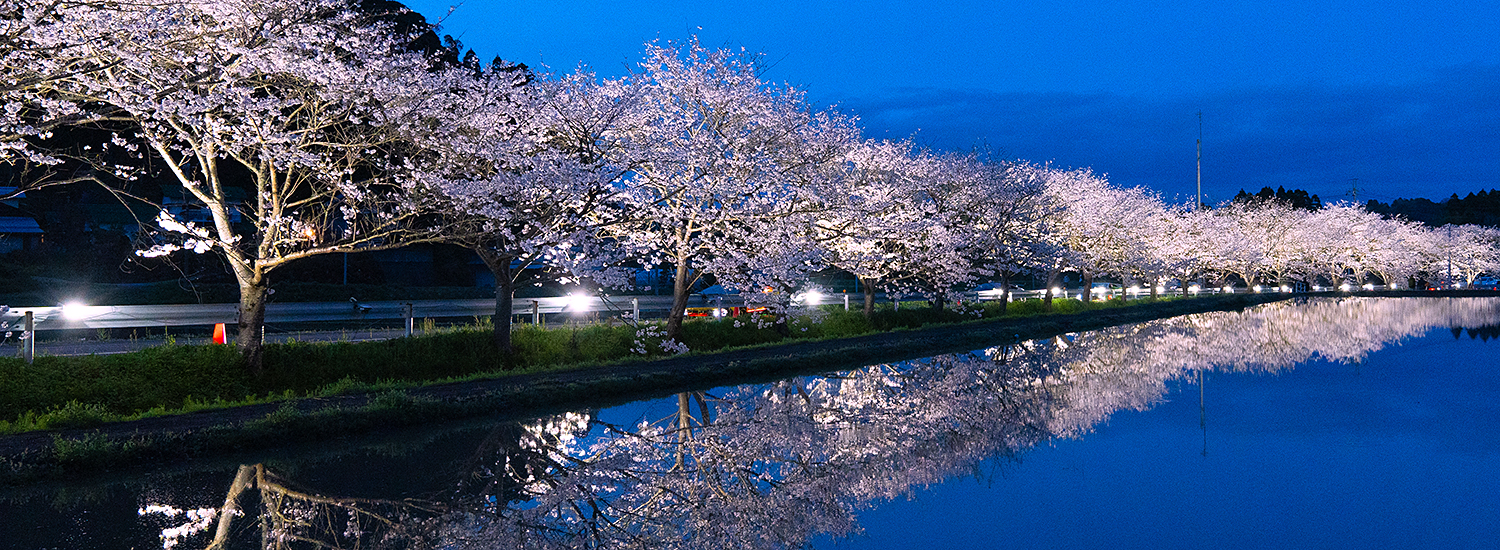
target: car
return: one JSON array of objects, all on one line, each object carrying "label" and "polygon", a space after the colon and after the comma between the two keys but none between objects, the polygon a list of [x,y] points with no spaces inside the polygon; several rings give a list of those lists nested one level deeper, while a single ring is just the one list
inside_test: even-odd
[{"label": "car", "polygon": [[1471,288],[1475,289],[1500,290],[1500,281],[1493,277],[1483,276],[1478,278],[1471,284]]},{"label": "car", "polygon": [[1096,282],[1091,284],[1091,295],[1093,299],[1099,300],[1122,296],[1124,293],[1124,288],[1120,283]]},{"label": "car", "polygon": [[1443,277],[1426,280],[1425,290],[1432,291],[1450,290],[1456,288],[1456,284],[1453,280]]},{"label": "car", "polygon": [[[1002,284],[995,282],[980,284],[969,292],[976,294],[979,300],[993,300],[1001,298]],[[1008,290],[1013,296],[1026,290],[1019,285],[1013,284],[1008,284]]]}]

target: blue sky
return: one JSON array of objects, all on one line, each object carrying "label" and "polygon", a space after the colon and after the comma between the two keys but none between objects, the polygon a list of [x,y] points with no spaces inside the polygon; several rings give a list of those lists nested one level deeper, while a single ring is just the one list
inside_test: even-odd
[{"label": "blue sky", "polygon": [[638,62],[644,41],[679,40],[696,33],[706,43],[763,52],[770,66],[764,78],[804,88],[817,106],[835,106],[860,117],[868,137],[908,137],[939,149],[965,149],[981,144],[1014,157],[1068,167],[1089,166],[1120,184],[1146,186],[1182,199],[1194,192],[1198,112],[1203,112],[1205,201],[1214,202],[1264,186],[1308,189],[1328,201],[1347,198],[1357,177],[1359,199],[1436,198],[1500,187],[1500,6],[1490,2],[1189,2],[1182,0],[1107,3],[1068,0],[1048,2],[742,1],[737,2],[468,0],[449,13],[454,0],[414,0],[406,3],[487,60],[495,56],[564,73],[583,63],[606,75],[621,74]]}]

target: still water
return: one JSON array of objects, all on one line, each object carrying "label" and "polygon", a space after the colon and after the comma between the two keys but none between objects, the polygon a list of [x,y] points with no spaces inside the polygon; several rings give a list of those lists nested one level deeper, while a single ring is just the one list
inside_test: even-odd
[{"label": "still water", "polygon": [[707,391],[595,411],[583,410],[520,422],[437,427],[371,441],[336,442],[246,464],[200,465],[87,485],[24,488],[0,494],[0,548],[203,548],[220,541],[230,547],[603,548],[1205,548],[1481,548],[1500,540],[1500,343],[1500,299],[1351,299],[1272,303],[1249,310],[1195,315],[818,376]]}]

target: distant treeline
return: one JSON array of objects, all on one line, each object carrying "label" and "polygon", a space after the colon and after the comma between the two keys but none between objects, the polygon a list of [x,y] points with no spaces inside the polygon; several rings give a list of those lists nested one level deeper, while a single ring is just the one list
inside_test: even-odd
[{"label": "distant treeline", "polygon": [[[1371,199],[1364,206],[1368,211],[1388,216],[1400,216],[1406,219],[1435,227],[1447,224],[1470,224],[1500,227],[1500,192],[1493,189],[1470,194],[1461,198],[1456,193],[1440,203],[1424,198],[1407,199],[1401,198],[1395,199],[1388,204]],[[1319,197],[1304,190],[1264,187],[1260,192],[1251,195],[1242,189],[1234,198],[1234,202],[1256,202],[1274,200],[1300,209],[1319,210],[1324,206]]]},{"label": "distant treeline", "polygon": [[1432,226],[1439,226],[1447,224],[1470,224],[1500,227],[1500,192],[1493,189],[1469,194],[1461,199],[1456,193],[1439,204],[1425,198],[1407,199],[1395,199],[1388,205],[1372,199],[1365,205],[1367,210],[1385,215],[1397,215]]},{"label": "distant treeline", "polygon": [[1274,190],[1265,186],[1261,191],[1255,194],[1250,194],[1241,189],[1232,201],[1239,203],[1260,202],[1274,200],[1288,205],[1295,208],[1313,211],[1322,209],[1323,204],[1317,195],[1310,195],[1307,191],[1299,189],[1288,191],[1281,186]]}]

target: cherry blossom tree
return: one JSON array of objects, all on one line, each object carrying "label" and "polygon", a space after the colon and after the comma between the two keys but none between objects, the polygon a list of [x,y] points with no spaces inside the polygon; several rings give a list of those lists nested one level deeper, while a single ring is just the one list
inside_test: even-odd
[{"label": "cherry blossom tree", "polygon": [[[883,257],[874,258],[865,268],[877,266],[884,271],[880,277],[867,279],[867,288],[879,287],[898,299],[901,295],[914,294],[930,296],[935,307],[941,307],[953,287],[975,279],[976,266],[967,249],[973,228],[965,223],[970,210],[976,206],[969,200],[976,195],[970,188],[973,172],[962,156],[921,153],[908,168],[906,187],[898,191],[896,204],[882,223],[903,222],[887,226],[876,243]],[[866,218],[873,222],[879,218]]]},{"label": "cherry blossom tree", "polygon": [[935,262],[931,264],[944,272],[926,276],[941,297],[955,285],[970,285],[984,278],[999,277],[1004,287],[1008,287],[1009,277],[1035,269],[1039,259],[1055,252],[1042,234],[1052,229],[1048,223],[1062,212],[1056,200],[1046,193],[1046,168],[1013,161],[1001,161],[975,154],[940,156],[927,198],[934,203],[936,215],[928,223],[941,226],[944,243],[940,250],[951,249],[968,264],[951,267]]},{"label": "cherry blossom tree", "polygon": [[1046,192],[1046,179],[1050,167],[1015,161],[999,161],[981,158],[971,165],[975,172],[972,205],[972,231],[968,248],[982,275],[999,278],[1002,312],[1009,298],[1011,279],[1022,274],[1046,271],[1048,259],[1060,254],[1048,236],[1064,208]]},{"label": "cherry blossom tree", "polygon": [[632,169],[621,190],[624,202],[633,214],[627,222],[614,225],[605,234],[652,265],[667,264],[674,274],[673,302],[667,321],[667,338],[678,340],[690,290],[702,274],[713,273],[723,284],[745,290],[768,288],[783,294],[823,263],[812,243],[813,215],[824,209],[818,191],[833,170],[842,150],[858,136],[854,125],[835,114],[809,112],[802,93],[792,88],[771,86],[758,78],[758,58],[743,51],[709,50],[694,40],[680,46],[649,44],[641,71],[632,82],[652,119],[623,133]]},{"label": "cherry blossom tree", "polygon": [[[64,59],[79,59],[97,69],[56,77],[45,86],[47,97],[130,121],[136,131],[115,137],[100,148],[124,149],[142,158],[140,163],[164,170],[211,213],[212,226],[198,228],[163,211],[157,220],[160,241],[142,255],[160,255],[183,249],[221,255],[241,287],[237,343],[252,370],[260,369],[261,335],[270,272],[293,261],[320,254],[389,248],[436,235],[418,226],[417,185],[402,175],[413,136],[445,131],[427,115],[449,104],[444,98],[463,69],[436,70],[425,56],[406,47],[411,37],[396,34],[389,25],[339,0],[305,2],[285,0],[172,0],[154,4],[61,4],[24,33],[25,39]],[[100,40],[77,42],[74,37],[90,35],[106,28]],[[232,189],[241,189],[248,198],[242,205]]]},{"label": "cherry blossom tree", "polygon": [[827,263],[855,275],[864,291],[864,313],[867,317],[873,313],[875,292],[902,271],[910,258],[902,252],[902,241],[919,232],[927,222],[927,212],[917,195],[931,164],[926,157],[917,156],[909,142],[867,141],[851,147],[843,156],[844,169],[837,180],[838,188],[823,198],[829,206],[815,221],[818,241],[828,252]]},{"label": "cherry blossom tree", "polygon": [[1444,226],[1431,231],[1436,248],[1428,268],[1429,273],[1455,277],[1466,285],[1470,284],[1481,275],[1500,273],[1500,229],[1469,224]]},{"label": "cherry blossom tree", "polygon": [[585,70],[554,80],[535,80],[522,86],[513,71],[492,69],[471,92],[457,99],[472,106],[452,111],[456,118],[449,123],[465,129],[429,147],[438,153],[426,160],[416,176],[428,187],[441,191],[443,203],[449,204],[444,240],[461,244],[478,253],[495,278],[494,344],[503,352],[511,352],[511,313],[517,283],[527,270],[570,267],[591,259],[588,254],[603,247],[592,242],[598,230],[624,215],[616,206],[619,182],[628,172],[619,142],[620,129],[638,124],[637,90],[618,80],[601,82]]},{"label": "cherry blossom tree", "polygon": [[[94,170],[113,171],[106,167],[90,166],[81,154],[91,148],[89,144],[60,143],[58,132],[68,133],[80,126],[112,122],[113,118],[107,110],[91,109],[52,93],[54,85],[75,75],[99,71],[109,66],[77,50],[76,46],[103,39],[110,29],[105,25],[73,27],[71,36],[47,35],[59,10],[66,10],[78,3],[55,0],[4,0],[0,5],[0,108],[0,166],[6,167],[13,190],[0,194],[0,199],[15,198],[28,191],[50,186],[98,180]],[[86,162],[82,168],[68,166]]]},{"label": "cherry blossom tree", "polygon": [[1255,285],[1259,280],[1278,285],[1288,283],[1293,274],[1309,271],[1314,239],[1307,233],[1309,212],[1275,201],[1265,201],[1252,204],[1233,203],[1222,209],[1236,222],[1238,236],[1251,250],[1239,257],[1256,262],[1252,265],[1240,263],[1234,269],[1245,281],[1247,285]]},{"label": "cherry blossom tree", "polygon": [[1059,263],[1056,268],[1068,267],[1077,270],[1083,278],[1083,297],[1086,302],[1091,298],[1092,278],[1098,275],[1118,275],[1131,271],[1130,266],[1149,256],[1148,240],[1164,237],[1158,233],[1164,229],[1165,207],[1155,194],[1142,188],[1119,189],[1089,170],[1051,171],[1046,183],[1048,192],[1065,206],[1056,226],[1056,239],[1071,252],[1068,265]]}]

